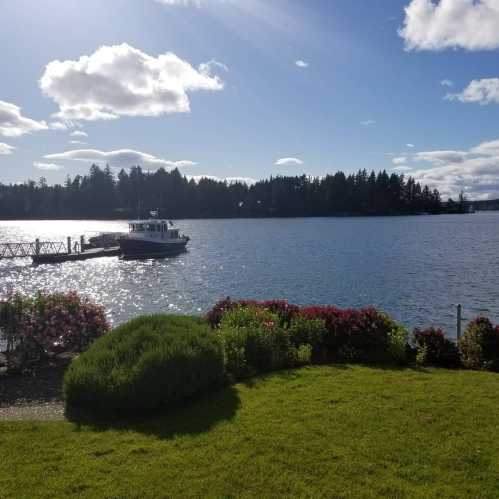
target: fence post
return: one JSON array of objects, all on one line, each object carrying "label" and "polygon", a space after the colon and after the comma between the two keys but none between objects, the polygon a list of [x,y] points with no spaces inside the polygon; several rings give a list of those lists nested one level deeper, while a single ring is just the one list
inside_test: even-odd
[{"label": "fence post", "polygon": [[80,238],[80,253],[83,253],[84,251],[85,239],[84,235],[81,235]]},{"label": "fence post", "polygon": [[67,253],[70,254],[71,254],[71,237],[67,237]]},{"label": "fence post", "polygon": [[38,238],[35,241],[35,252],[36,256],[39,256],[40,252],[40,242]]},{"label": "fence post", "polygon": [[461,337],[462,317],[462,306],[463,305],[459,304],[457,306],[457,339],[458,341]]}]

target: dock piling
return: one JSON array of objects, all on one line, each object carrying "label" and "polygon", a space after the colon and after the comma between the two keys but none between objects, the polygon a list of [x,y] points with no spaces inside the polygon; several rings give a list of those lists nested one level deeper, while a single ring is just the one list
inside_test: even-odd
[{"label": "dock piling", "polygon": [[72,253],[71,244],[71,237],[67,237],[67,253],[70,254]]},{"label": "dock piling", "polygon": [[459,304],[457,306],[457,340],[459,341],[460,337],[461,338],[462,318],[462,306],[463,305]]},{"label": "dock piling", "polygon": [[85,239],[84,235],[81,235],[80,238],[80,253],[82,253],[84,252],[85,244]]}]

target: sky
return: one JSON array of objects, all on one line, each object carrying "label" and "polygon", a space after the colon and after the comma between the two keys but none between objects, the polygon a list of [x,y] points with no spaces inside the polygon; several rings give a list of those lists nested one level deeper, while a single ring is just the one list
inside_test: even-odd
[{"label": "sky", "polygon": [[277,0],[0,0],[0,64],[0,183],[12,183],[45,177],[49,183],[63,182],[67,175],[85,174],[92,163],[117,169],[139,165],[148,170],[177,168],[188,177],[209,177],[250,182],[278,174],[320,176],[340,170],[350,173],[362,168],[403,173],[440,190],[443,199],[463,191],[469,199],[499,198],[499,0]]}]

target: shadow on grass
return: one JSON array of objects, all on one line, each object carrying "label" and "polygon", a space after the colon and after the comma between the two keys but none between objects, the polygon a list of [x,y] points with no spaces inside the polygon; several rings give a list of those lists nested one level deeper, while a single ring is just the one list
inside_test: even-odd
[{"label": "shadow on grass", "polygon": [[66,417],[76,425],[76,431],[80,431],[85,428],[89,428],[95,431],[106,431],[111,430],[132,431],[154,436],[161,439],[170,439],[177,435],[196,435],[207,431],[219,423],[232,420],[235,416],[240,406],[240,398],[234,387],[230,386],[214,392],[207,393],[198,398],[184,401],[181,405],[176,405],[169,408],[143,414],[138,414],[125,418],[116,415],[112,417],[108,416],[100,416],[75,408],[67,409]]}]

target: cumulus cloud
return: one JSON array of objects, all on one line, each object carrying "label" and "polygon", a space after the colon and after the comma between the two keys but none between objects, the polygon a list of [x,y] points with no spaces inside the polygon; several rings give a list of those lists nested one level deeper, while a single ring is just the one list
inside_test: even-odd
[{"label": "cumulus cloud", "polygon": [[165,114],[190,112],[189,93],[200,90],[219,91],[223,89],[224,83],[218,76],[210,74],[216,61],[203,64],[197,69],[171,52],[160,54],[156,58],[126,44],[112,46],[103,46],[90,55],[81,57],[77,60],[53,61],[48,64],[40,81],[40,86],[44,94],[54,100],[59,107],[58,118],[65,120],[105,120],[116,119],[122,116],[159,116]]},{"label": "cumulus cloud", "polygon": [[447,94],[446,99],[449,100],[457,100],[464,103],[477,103],[484,105],[492,103],[499,104],[499,78],[486,78],[488,79],[472,80],[469,84],[462,92],[453,94]]},{"label": "cumulus cloud", "polygon": [[407,161],[407,157],[396,157],[392,159],[392,163],[395,165],[402,165],[406,163]]},{"label": "cumulus cloud", "polygon": [[400,172],[406,172],[412,170],[412,167],[411,167],[407,165],[400,165],[392,168],[392,170],[394,170]]},{"label": "cumulus cloud", "polygon": [[57,171],[63,169],[63,166],[58,165],[53,163],[38,162],[34,162],[33,164],[35,168],[45,171]]},{"label": "cumulus cloud", "polygon": [[69,143],[75,145],[85,145],[86,143],[86,142],[78,140],[70,140]]},{"label": "cumulus cloud", "polygon": [[0,135],[11,137],[18,137],[36,131],[49,129],[45,121],[36,121],[22,115],[20,107],[14,104],[3,101],[0,100]]},{"label": "cumulus cloud", "polygon": [[0,155],[8,155],[12,154],[12,152],[16,148],[5,143],[1,143],[0,141]]},{"label": "cumulus cloud", "polygon": [[173,161],[162,159],[146,153],[129,149],[125,149],[106,152],[94,149],[78,149],[44,156],[45,159],[62,161],[69,160],[89,163],[106,164],[112,167],[119,168],[128,168],[134,166],[140,166],[146,169],[153,170],[160,168],[168,169],[190,167],[195,166],[197,163],[187,160]]},{"label": "cumulus cloud", "polygon": [[365,120],[360,122],[360,124],[363,126],[370,126],[376,124],[376,121],[374,120]]},{"label": "cumulus cloud", "polygon": [[309,63],[303,60],[296,60],[295,63],[296,66],[300,68],[307,68],[309,65]]},{"label": "cumulus cloud", "polygon": [[284,157],[286,158],[281,158],[279,159],[275,162],[275,166],[299,166],[304,164],[304,162],[300,159],[292,157]]},{"label": "cumulus cloud", "polygon": [[406,50],[431,50],[435,51],[450,48],[463,48],[467,50],[489,50],[499,48],[499,5],[497,0],[436,0],[412,0],[405,8],[405,18],[403,27],[397,32],[404,39]]},{"label": "cumulus cloud", "polygon": [[415,145],[411,143],[407,143],[406,146],[406,147],[411,149],[415,148]]},{"label": "cumulus cloud", "polygon": [[460,191],[464,191],[470,199],[490,199],[499,198],[499,140],[481,143],[467,151],[429,151],[417,153],[414,158],[418,161],[427,162],[431,167],[414,171],[413,176],[422,183],[438,188],[443,197],[457,197]]},{"label": "cumulus cloud", "polygon": [[451,87],[454,85],[453,81],[452,81],[448,79],[445,79],[440,82],[440,83],[442,86]]}]

